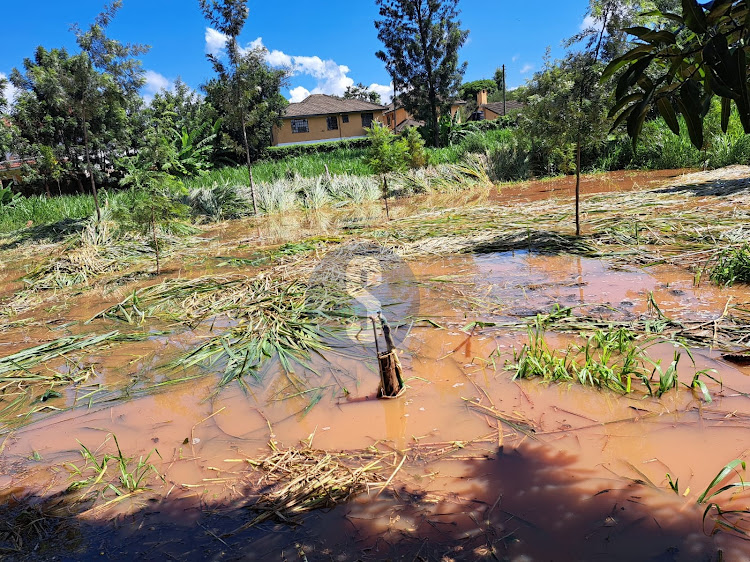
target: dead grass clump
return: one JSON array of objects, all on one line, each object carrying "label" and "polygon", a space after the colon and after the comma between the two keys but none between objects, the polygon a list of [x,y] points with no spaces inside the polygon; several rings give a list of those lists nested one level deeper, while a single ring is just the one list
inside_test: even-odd
[{"label": "dead grass clump", "polygon": [[53,498],[35,503],[28,500],[9,500],[0,511],[0,557],[17,555],[26,557],[34,553],[40,557],[53,557],[59,553],[58,546],[63,545],[69,550],[74,550],[81,541],[80,534],[72,523],[69,512],[59,498]]},{"label": "dead grass clump", "polygon": [[253,519],[229,534],[236,534],[270,519],[289,524],[297,523],[302,515],[317,509],[330,509],[348,501],[362,493],[369,493],[372,488],[382,489],[387,481],[384,474],[389,468],[384,459],[393,453],[335,453],[307,448],[278,450],[263,459],[246,461],[253,469],[249,476],[255,489],[263,490],[248,507],[257,515]]}]

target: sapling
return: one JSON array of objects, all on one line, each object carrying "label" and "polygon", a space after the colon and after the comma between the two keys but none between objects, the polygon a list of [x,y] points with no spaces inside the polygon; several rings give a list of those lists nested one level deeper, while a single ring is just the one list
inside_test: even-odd
[{"label": "sapling", "polygon": [[387,173],[406,170],[409,157],[409,147],[406,141],[398,138],[387,128],[379,122],[374,122],[367,134],[372,143],[367,158],[368,163],[375,173],[381,176],[382,180],[383,198],[385,203],[387,219],[390,220],[388,201],[388,194]]}]

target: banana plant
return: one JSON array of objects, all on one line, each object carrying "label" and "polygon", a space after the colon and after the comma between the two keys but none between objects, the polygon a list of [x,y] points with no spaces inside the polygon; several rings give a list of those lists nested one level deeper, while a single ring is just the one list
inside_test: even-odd
[{"label": "banana plant", "polygon": [[700,4],[695,0],[682,0],[682,14],[654,11],[642,15],[654,18],[656,25],[652,27],[634,27],[623,30],[638,39],[635,47],[609,64],[602,77],[603,82],[619,73],[615,104],[610,113],[611,117],[617,117],[612,129],[623,123],[627,123],[627,130],[635,145],[645,120],[655,108],[672,131],[678,135],[681,125],[677,115],[683,116],[693,146],[703,149],[704,139],[703,121],[709,110],[712,98],[718,95],[722,105],[721,130],[727,131],[733,103],[737,110],[745,132],[750,134],[750,94],[748,86],[748,55],[750,51],[750,4],[745,0],[721,0]]}]

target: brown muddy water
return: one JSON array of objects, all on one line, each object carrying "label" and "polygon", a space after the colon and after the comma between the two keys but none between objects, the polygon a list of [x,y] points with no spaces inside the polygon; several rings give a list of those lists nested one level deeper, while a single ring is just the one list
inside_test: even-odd
[{"label": "brown muddy water", "polygon": [[[404,280],[419,306],[396,332],[409,390],[397,400],[374,400],[379,381],[372,338],[367,330],[294,374],[273,362],[261,384],[217,386],[218,374],[141,393],[112,395],[112,402],[86,402],[89,392],[124,386],[145,376],[158,383],[162,376],[159,366],[196,345],[206,334],[203,327],[122,344],[86,358],[96,369],[95,379],[48,402],[51,408],[34,414],[29,423],[0,428],[0,486],[7,518],[0,526],[0,548],[19,543],[9,530],[14,522],[33,529],[10,559],[342,560],[683,561],[750,561],[750,544],[735,529],[713,534],[716,511],[696,502],[723,466],[750,453],[750,368],[726,362],[719,352],[706,348],[683,350],[678,379],[688,384],[696,372],[708,369],[721,384],[705,378],[712,400],[709,404],[685,385],[656,399],[639,388],[628,396],[575,384],[516,380],[505,366],[529,339],[523,328],[502,326],[560,305],[607,318],[615,311],[628,316],[646,313],[650,294],[666,317],[708,323],[722,315],[728,302],[750,302],[749,287],[720,288],[704,283],[695,287],[693,275],[675,267],[625,268],[582,257],[517,252],[428,258],[408,263],[412,275]],[[387,458],[389,485],[381,492],[364,493],[332,509],[310,512],[296,525],[268,522],[234,533],[254,516],[245,506],[258,489],[246,462],[267,455],[271,448],[297,447],[301,441],[320,451],[375,451]],[[149,478],[150,490],[104,507],[65,513],[56,510],[31,526],[32,508],[59,496],[71,483],[70,463],[81,464],[81,446],[101,454],[114,452],[113,434],[124,454],[137,459],[158,449],[148,460],[165,479]],[[0,356],[67,334],[109,329],[114,323],[100,320],[88,325],[19,327],[0,335]],[[125,291],[108,297],[85,295],[63,316],[86,320],[120,298]],[[724,512],[750,510],[750,492],[737,487],[715,498]],[[292,228],[288,224],[245,235],[278,242]],[[650,356],[668,366],[676,347],[665,342],[649,349]],[[571,336],[549,333],[550,346],[564,349]],[[229,223],[211,233],[215,238],[233,232]],[[750,519],[731,518],[740,529],[750,530]],[[298,218],[296,228],[322,231]],[[658,173],[637,181],[662,181]],[[169,331],[166,323],[148,328]],[[734,473],[726,482],[740,481]]]}]

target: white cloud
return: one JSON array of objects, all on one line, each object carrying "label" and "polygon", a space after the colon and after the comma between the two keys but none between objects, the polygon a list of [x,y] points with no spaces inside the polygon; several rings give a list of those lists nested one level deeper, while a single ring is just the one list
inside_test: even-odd
[{"label": "white cloud", "polygon": [[[351,69],[345,65],[340,65],[331,59],[324,60],[317,56],[297,55],[290,55],[278,50],[267,51],[266,60],[271,66],[287,68],[293,76],[298,75],[310,76],[316,80],[316,85],[312,90],[299,86],[290,90],[290,102],[295,103],[301,101],[311,94],[326,94],[340,96],[344,94],[347,88],[354,85],[355,81],[349,76]],[[392,87],[375,83],[371,85],[370,89],[380,93],[384,101],[392,99]],[[249,44],[249,48],[265,48],[260,37]]]},{"label": "white cloud", "polygon": [[584,31],[593,27],[599,20],[590,14],[585,17],[580,26],[580,31]]},{"label": "white cloud", "polygon": [[[300,86],[290,89],[290,101],[294,103],[301,101],[311,94],[325,94],[342,96],[348,87],[352,86],[356,83],[349,75],[351,70],[348,66],[340,65],[331,59],[325,60],[317,56],[297,55],[290,55],[278,50],[268,50],[263,43],[262,37],[258,37],[241,50],[245,52],[256,49],[266,49],[265,60],[273,67],[288,69],[292,76],[301,75],[310,76],[316,80],[316,86],[311,90]],[[221,55],[226,46],[228,40],[227,36],[211,28],[206,28],[205,37],[205,47],[206,53],[216,56]],[[384,102],[388,103],[392,97],[392,86],[373,84],[369,88],[379,93]]]},{"label": "white cloud", "polygon": [[522,74],[526,74],[534,70],[534,66],[533,64],[529,64],[527,63],[521,68],[520,73]]},{"label": "white cloud", "polygon": [[[3,91],[3,96],[10,106],[12,105],[15,99],[18,94],[18,89],[14,86],[8,81]],[[4,79],[7,80],[8,78],[6,74],[0,72],[0,79]]]},{"label": "white cloud", "polygon": [[153,100],[154,94],[164,90],[172,90],[174,83],[163,75],[151,70],[147,70],[145,73],[145,79],[146,81],[143,87],[143,96],[146,103],[149,103]]},{"label": "white cloud", "polygon": [[517,54],[512,57],[512,62],[516,62],[520,59],[520,55]]},{"label": "white cloud", "polygon": [[145,74],[146,83],[144,87],[149,92],[155,93],[159,91],[171,89],[172,83],[169,79],[158,73],[148,69]]},{"label": "white cloud", "polygon": [[380,94],[382,103],[387,104],[392,100],[393,96],[393,84],[391,81],[391,84],[387,86],[374,83],[369,86],[369,90],[376,92]]},{"label": "white cloud", "polygon": [[298,103],[302,101],[308,97],[312,93],[304,87],[300,86],[290,90],[290,103]]},{"label": "white cloud", "polygon": [[206,28],[205,35],[205,53],[216,56],[220,54],[225,47],[228,40],[228,37],[224,34],[211,28]]}]

